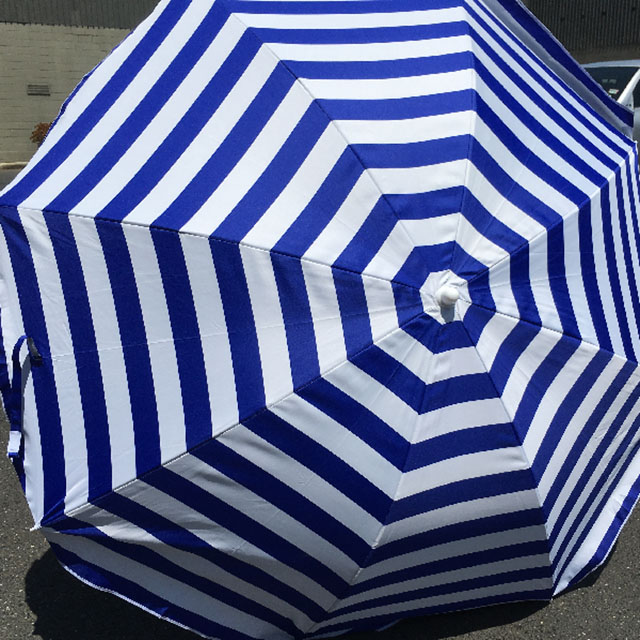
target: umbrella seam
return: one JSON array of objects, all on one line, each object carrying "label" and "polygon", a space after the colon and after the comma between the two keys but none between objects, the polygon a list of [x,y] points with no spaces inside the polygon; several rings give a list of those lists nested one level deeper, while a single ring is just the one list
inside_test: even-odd
[{"label": "umbrella seam", "polygon": [[41,214],[45,213],[93,221],[97,226],[97,223],[105,223],[122,226],[134,227],[154,231],[160,231],[177,235],[205,239],[209,241],[223,243],[279,256],[290,258],[301,262],[355,275],[359,277],[370,278],[382,282],[396,285],[420,292],[420,287],[393,279],[388,279],[378,275],[359,272],[353,269],[338,265],[334,265],[300,256],[279,250],[270,249],[238,241],[198,233],[179,230],[161,226],[152,226],[144,224],[106,218],[98,218],[77,213],[67,212],[44,208],[40,209],[25,207],[18,205],[0,203],[0,209],[16,209]]},{"label": "umbrella seam", "polygon": [[550,587],[551,594],[552,596],[554,588],[553,569],[553,564],[551,560],[551,549],[547,527],[547,520],[538,486],[538,482],[533,472],[531,462],[525,450],[515,426],[514,419],[505,404],[502,395],[498,390],[489,370],[483,358],[463,321],[461,321],[462,328],[465,332],[474,348],[492,386],[500,403],[509,419],[516,441],[520,443],[518,447],[527,466],[527,469],[532,480],[534,489],[538,504],[538,508],[543,518],[543,525],[545,532],[545,547],[547,548]]},{"label": "umbrella seam", "polygon": [[[529,239],[527,239],[505,256],[493,264],[488,266],[481,272],[475,275],[468,281],[468,286],[472,285],[475,281],[497,268],[509,260],[526,247],[530,247],[533,243],[551,232],[559,226],[564,224],[572,217],[577,215],[597,197],[602,194],[602,188],[611,182],[611,181],[604,177],[601,185],[596,185],[594,192],[590,195],[585,194],[586,196],[584,200],[575,206],[575,208],[564,217],[554,223],[550,227],[546,227]],[[622,170],[626,163],[617,166],[613,172],[611,177],[616,177]],[[635,159],[635,151],[629,150],[626,160]]]},{"label": "umbrella seam", "polygon": [[[344,600],[360,575],[369,566],[369,562],[377,549],[381,538],[388,523],[389,516],[396,500],[403,477],[406,465],[411,449],[411,445],[417,428],[417,424],[420,419],[422,414],[417,412],[413,433],[402,465],[402,471],[399,477],[394,491],[392,500],[386,514],[385,519],[381,524],[380,530],[372,544],[369,552],[351,579],[343,594],[336,598],[329,608],[325,609],[325,619],[317,621],[305,632],[305,636],[313,632],[314,628],[319,626],[328,619],[330,614],[340,602]],[[432,357],[428,369],[426,379],[431,372],[434,365],[435,357]],[[389,379],[393,378],[403,361],[398,361],[398,363]],[[426,383],[422,391],[422,403],[426,394]],[[424,331],[420,335],[421,339],[427,331],[429,327],[425,327]],[[407,353],[413,350],[413,344]]]},{"label": "umbrella seam", "polygon": [[[198,450],[198,449],[219,438],[231,430],[242,425],[299,393],[303,389],[330,374],[337,369],[352,360],[372,347],[374,347],[413,321],[423,316],[430,317],[426,312],[421,311],[368,345],[346,359],[338,363],[329,369],[283,396],[269,405],[261,408],[252,414],[231,425],[178,455],[164,462],[136,477],[114,488],[110,489],[98,497],[75,508],[68,512],[63,513],[57,516],[53,520],[39,523],[36,528],[50,527],[68,518],[73,517],[84,509],[91,506],[99,506],[99,501],[112,494],[118,492],[139,481],[143,481],[146,476],[161,468],[166,467]],[[398,367],[403,363],[398,362]]]}]

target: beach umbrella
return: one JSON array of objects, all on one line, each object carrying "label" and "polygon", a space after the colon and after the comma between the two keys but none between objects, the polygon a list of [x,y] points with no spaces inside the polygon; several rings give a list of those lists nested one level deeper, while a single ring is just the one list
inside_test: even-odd
[{"label": "beach umbrella", "polygon": [[0,284],[4,401],[12,423],[10,450],[35,520],[64,566],[84,581],[206,636],[224,639],[310,637],[383,627],[404,617],[526,599],[545,600],[576,583],[604,561],[638,496],[640,244],[637,155],[630,138],[631,113],[608,97],[522,5],[514,0],[376,0],[306,1],[166,0],[75,90],[31,164],[1,195]]}]

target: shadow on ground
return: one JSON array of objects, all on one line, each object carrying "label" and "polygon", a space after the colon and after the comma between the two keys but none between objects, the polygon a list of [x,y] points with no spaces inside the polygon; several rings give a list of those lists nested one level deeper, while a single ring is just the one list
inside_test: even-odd
[{"label": "shadow on ground", "polygon": [[[91,588],[66,572],[58,563],[52,551],[48,551],[43,557],[34,562],[27,574],[25,582],[26,602],[37,618],[33,634],[45,640],[143,640],[195,640],[198,636],[159,619],[118,598]],[[425,617],[406,620],[385,631],[374,634],[368,632],[343,636],[344,640],[419,640],[425,639],[438,640],[456,637],[475,631],[497,627],[522,620],[544,608],[545,603],[530,602],[489,607],[463,612]],[[586,582],[596,580],[595,575]]]}]

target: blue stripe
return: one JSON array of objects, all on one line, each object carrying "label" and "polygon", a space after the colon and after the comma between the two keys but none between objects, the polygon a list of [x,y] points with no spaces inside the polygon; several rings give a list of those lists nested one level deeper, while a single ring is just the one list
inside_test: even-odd
[{"label": "blue stripe", "polygon": [[396,225],[398,221],[392,209],[384,197],[380,197],[362,225],[335,262],[334,266],[359,273],[364,271],[366,267],[376,255]]},{"label": "blue stripe", "polygon": [[613,357],[610,353],[599,351],[588,364],[574,384],[567,392],[546,431],[532,464],[532,471],[537,479],[541,478],[562,437],[567,430],[570,423],[589,391],[597,381],[602,373]]},{"label": "blue stripe", "polygon": [[89,105],[76,120],[64,135],[20,182],[5,195],[8,201],[18,203],[22,202],[34,192],[70,155],[103,117],[121,95],[123,91],[136,77],[182,16],[187,8],[182,0],[171,0],[162,13],[155,20],[149,30],[130,54]]},{"label": "blue stripe", "polygon": [[590,203],[581,208],[579,214],[579,237],[581,273],[581,277],[584,283],[584,290],[587,300],[592,323],[596,333],[598,344],[602,349],[613,352],[613,347],[608,326],[605,317],[597,275],[595,260],[595,249],[593,239],[592,219],[594,215],[592,203]]},{"label": "blue stripe", "polygon": [[462,206],[463,198],[467,197],[466,187],[462,186],[454,187],[431,191],[424,193],[402,194],[385,194],[386,199],[399,219],[406,220],[424,219],[442,216],[463,211]]},{"label": "blue stripe", "polygon": [[[160,464],[161,459],[158,412],[149,350],[143,316],[133,267],[126,239],[122,227],[116,224],[98,222],[96,226],[105,258],[119,327],[131,404],[134,432],[136,467],[138,475]],[[133,232],[147,234],[148,230],[140,229]]]},{"label": "blue stripe", "polygon": [[[404,0],[399,8],[396,0],[343,0],[339,2],[318,0],[311,2],[262,1],[258,3],[251,0],[226,0],[225,4],[229,7],[230,11],[236,13],[314,15],[319,14],[340,14],[393,13],[425,10],[424,0]],[[428,10],[451,8],[459,6],[459,0],[429,0]]]},{"label": "blue stripe", "polygon": [[[59,271],[71,336],[82,407],[87,451],[88,479],[88,499],[92,500],[112,489],[111,447],[103,378],[100,363],[91,309],[81,263],[69,218],[58,214],[45,214],[44,217]],[[90,220],[84,224],[93,224]]]},{"label": "blue stripe", "polygon": [[453,610],[460,611],[467,609],[478,608],[486,606],[535,600],[548,602],[553,596],[551,589],[530,589],[515,590],[509,594],[478,597],[457,598],[447,604],[438,605],[416,608],[411,607],[409,612],[398,612],[382,615],[370,615],[339,624],[323,626],[321,630],[308,636],[309,638],[326,637],[326,634],[338,635],[350,632],[358,632],[367,631],[374,632],[380,629],[384,630],[389,626],[408,616],[414,617],[444,613],[449,613]]},{"label": "blue stripe", "polygon": [[[350,28],[344,29],[265,28],[253,27],[253,32],[265,43],[313,44],[357,44],[429,40],[466,35],[469,29],[464,21],[433,24],[387,27]],[[330,66],[331,63],[323,62],[319,64]],[[394,61],[390,64],[395,64],[402,61]],[[291,67],[291,62],[287,61],[287,65]]]},{"label": "blue stripe", "polygon": [[399,584],[406,581],[423,579],[427,576],[434,576],[440,573],[444,573],[507,560],[515,560],[548,552],[547,540],[538,540],[488,549],[415,565],[404,569],[395,571],[363,581],[350,588],[349,597],[382,587]]},{"label": "blue stripe", "polygon": [[395,501],[388,514],[387,524],[400,521],[413,516],[427,513],[434,510],[474,500],[534,489],[533,479],[529,469],[524,470],[508,471],[487,476],[454,482]]},{"label": "blue stripe", "polygon": [[294,83],[294,78],[278,65],[270,77],[228,135],[179,196],[169,205],[165,211],[154,220],[153,226],[179,229],[204,205],[211,195],[240,160],[265,126]]},{"label": "blue stripe", "polygon": [[43,523],[53,520],[63,512],[66,493],[66,466],[61,421],[50,349],[49,340],[42,304],[42,300],[29,243],[17,210],[13,207],[1,206],[2,212],[0,219],[7,245],[13,271],[16,276],[16,285],[25,334],[31,337],[43,358],[43,365],[32,369],[32,374],[42,456],[43,488]]},{"label": "blue stripe", "polygon": [[343,270],[333,268],[334,281],[341,317],[347,356],[351,358],[365,347],[373,342],[366,297],[363,283],[361,278]]},{"label": "blue stripe", "polygon": [[234,533],[247,542],[257,547],[284,564],[291,567],[309,577],[331,593],[336,595],[342,592],[347,586],[346,582],[329,568],[291,543],[214,495],[206,491],[197,485],[164,468],[148,474],[145,478],[146,483],[174,498],[216,523]]},{"label": "blue stripe", "polygon": [[[475,61],[474,70],[495,96],[532,132],[551,149],[557,152],[560,157],[595,184],[601,184],[605,178],[579,155],[573,151],[554,134],[541,125],[540,121],[530,114],[496,78],[479,59]],[[572,139],[579,142],[595,157],[610,169],[614,169],[616,164],[611,158],[607,157],[597,145],[580,133],[556,111],[550,109],[548,103],[541,99],[539,95],[524,83],[521,78],[492,51],[492,59],[496,62],[500,59],[500,68],[523,89],[527,87],[526,95],[531,98],[535,97],[534,103],[539,107],[544,106],[544,111],[548,114],[553,113],[553,121],[557,123],[561,120],[561,126],[564,131],[570,132]]]},{"label": "blue stripe", "polygon": [[397,468],[402,469],[407,455],[413,447],[401,436],[382,420],[377,415],[324,379],[321,378],[297,392],[299,396],[348,430],[359,438]]},{"label": "blue stripe", "polygon": [[[268,166],[235,207],[218,226],[212,235],[238,242],[242,240],[281,194],[302,165],[329,124],[327,117],[316,105],[311,104]],[[271,109],[275,109],[278,105],[262,105],[256,100],[256,108],[260,109],[261,117],[271,114]],[[293,83],[293,78],[279,67],[278,75],[282,74],[287,83]],[[223,162],[217,170],[224,174],[229,168]],[[246,133],[246,127],[238,130],[242,133]],[[279,101],[285,95],[277,95]],[[190,194],[190,189],[185,193],[185,197]],[[253,134],[258,135],[257,129]],[[262,109],[266,110],[263,114]]]},{"label": "blue stripe", "polygon": [[473,519],[446,525],[432,530],[422,531],[406,537],[384,544],[374,549],[367,566],[373,566],[397,556],[430,548],[450,542],[469,539],[483,535],[499,534],[522,528],[536,526],[540,528],[541,535],[545,535],[543,514],[541,508],[529,508],[498,515]]},{"label": "blue stripe", "polygon": [[427,279],[430,274],[447,270],[452,262],[454,251],[457,245],[451,240],[440,244],[436,244],[429,246],[415,246],[398,272],[394,277],[394,281],[404,283],[419,289],[424,285]]},{"label": "blue stripe", "polygon": [[[582,124],[604,145],[621,156],[627,156],[625,148],[627,144],[626,140],[620,132],[609,125],[610,130],[618,139],[618,144],[611,141],[606,137],[602,136],[598,128],[577,111],[576,107],[558,91],[554,89],[550,83],[518,54],[504,39],[499,36],[491,26],[469,6],[468,11],[497,41],[501,43],[511,59],[511,63],[506,61],[503,53],[495,51],[495,47],[487,43],[477,34],[473,30],[469,31],[472,38],[502,71],[506,73],[516,84],[519,88],[554,120],[573,135],[575,128],[561,119],[555,108],[541,98],[539,92],[522,78],[513,63],[514,60],[521,67],[565,109],[577,117]],[[601,117],[593,110],[589,109],[593,118],[604,123]],[[577,140],[584,141],[584,136],[577,132]],[[587,142],[588,146],[592,148],[592,143]]]},{"label": "blue stripe", "polygon": [[320,376],[320,369],[314,327],[301,260],[272,253],[271,257],[286,333],[293,385],[297,388]]},{"label": "blue stripe", "polygon": [[193,455],[238,484],[264,499],[266,503],[280,510],[340,550],[357,564],[361,564],[370,551],[369,544],[339,521],[306,497],[271,474],[263,470],[229,447],[224,442],[233,442],[234,435],[232,430],[220,438],[213,440],[194,451]]},{"label": "blue stripe", "polygon": [[[353,188],[364,172],[364,168],[359,159],[354,154],[352,148],[347,148],[308,204],[291,224],[287,230],[273,247],[273,251],[299,256],[303,256],[308,249],[333,218],[349,195]],[[305,147],[298,142],[296,146],[306,151]]]},{"label": "blue stripe", "polygon": [[[474,68],[474,58],[470,52],[465,51],[458,53],[438,55],[428,57],[375,61],[297,61],[289,60],[285,63],[297,77],[305,79],[366,79],[401,78],[443,73],[449,73]],[[340,33],[341,30],[335,29],[332,33]],[[350,36],[351,30],[345,30]],[[375,29],[368,29],[365,31],[375,31]],[[437,25],[440,29],[443,25]]]},{"label": "blue stripe", "polygon": [[152,229],[151,233],[162,279],[176,355],[185,422],[187,450],[192,448],[212,435],[212,420],[209,397],[209,390],[199,326],[190,281],[179,235],[175,233]]},{"label": "blue stripe", "polygon": [[636,357],[632,342],[631,335],[622,293],[623,289],[618,268],[618,258],[615,244],[612,218],[610,185],[606,182],[601,191],[601,210],[604,246],[607,266],[607,274],[610,285],[609,291],[613,298],[617,322],[623,344],[624,354],[628,359],[636,361]]},{"label": "blue stripe", "polygon": [[392,500],[375,485],[361,475],[337,455],[320,445],[305,434],[271,412],[267,410],[244,422],[244,426],[261,438],[308,468],[336,488],[356,504],[382,523],[385,519]]},{"label": "blue stripe", "polygon": [[261,604],[247,597],[220,584],[179,566],[151,548],[144,545],[121,541],[110,537],[99,529],[87,523],[69,518],[65,528],[65,533],[86,538],[120,556],[141,564],[163,575],[203,594],[235,609],[240,613],[244,613],[264,621],[289,634],[298,635],[300,631],[290,620]]},{"label": "blue stripe", "polygon": [[[570,71],[577,81],[584,85],[599,101],[603,103],[606,109],[613,111],[616,116],[629,126],[633,126],[633,115],[612,99],[605,99],[597,84],[566,50],[539,22],[532,18],[531,14],[520,5],[502,0],[498,0],[505,9],[531,36],[537,42],[545,49],[554,60],[558,61],[561,66]],[[500,29],[505,36],[516,42],[515,36],[495,19],[485,8],[484,11]]]},{"label": "blue stripe", "polygon": [[[607,467],[598,474],[597,469],[601,466],[603,457],[606,450],[623,427],[640,395],[640,386],[636,386],[633,390],[598,444],[585,467],[579,481],[572,491],[559,515],[550,537],[552,541],[556,540],[560,534],[561,527],[565,524],[570,511],[575,506],[590,479],[598,478],[598,482],[591,488],[588,498],[596,496],[599,490],[606,481],[611,479],[610,472],[612,468],[619,460],[625,448],[633,453],[636,448],[630,449],[631,440],[640,425],[640,418],[636,417],[633,423],[617,449],[617,455],[613,456]],[[573,519],[572,524],[565,532],[562,542],[557,549],[556,558],[560,558],[571,541],[571,537],[581,523],[589,509],[593,504],[592,500],[587,499],[577,516]],[[612,489],[616,486],[616,482],[612,482]]]},{"label": "blue stripe", "polygon": [[516,437],[514,429],[511,423],[492,424],[453,431],[421,442],[412,443],[404,470],[408,472],[463,455],[518,446],[522,444]]},{"label": "blue stripe", "polygon": [[[570,451],[566,456],[561,468],[557,470],[552,484],[548,492],[543,505],[546,513],[550,513],[554,508],[561,492],[566,485],[570,476],[576,468],[578,460],[596,432],[600,427],[605,416],[618,396],[625,388],[631,375],[635,372],[636,368],[632,363],[626,363],[609,386],[577,436],[575,441]],[[560,521],[564,523],[569,510],[573,507],[574,502],[570,501]]]},{"label": "blue stripe", "polygon": [[81,201],[102,179],[139,137],[174,93],[217,35],[228,18],[228,14],[215,3],[184,47],[176,56],[159,79],[133,110],[125,121],[71,183],[46,207],[54,211],[69,211]]},{"label": "blue stripe", "polygon": [[353,100],[331,99],[317,99],[316,101],[329,116],[333,120],[388,120],[391,113],[394,119],[408,119],[468,111],[474,109],[476,93],[473,89],[424,96],[392,99]]},{"label": "blue stripe", "polygon": [[540,327],[524,322],[509,319],[508,322],[517,322],[506,338],[503,339],[497,352],[489,373],[497,390],[498,394],[502,394],[519,358],[533,341],[540,331]]},{"label": "blue stripe", "polygon": [[425,598],[442,596],[497,586],[507,585],[512,582],[550,578],[550,571],[548,567],[536,567],[509,571],[501,573],[463,580],[447,584],[425,587],[406,592],[373,598],[364,602],[341,608],[332,611],[328,619],[386,606],[408,603]]},{"label": "blue stripe", "polygon": [[232,357],[238,408],[240,421],[266,406],[258,341],[251,303],[239,246],[231,243],[210,239],[211,250],[218,281]]},{"label": "blue stripe", "polygon": [[[556,559],[560,557],[569,544],[578,527],[584,525],[583,530],[573,544],[569,555],[560,568],[559,575],[563,573],[579,549],[583,546],[586,539],[593,529],[599,517],[605,510],[607,504],[617,490],[623,477],[629,466],[634,460],[640,448],[640,441],[636,440],[640,425],[640,417],[636,416],[627,433],[620,443],[606,467],[602,471],[597,481],[590,491],[586,501],[566,534],[557,554]],[[622,424],[621,420],[605,437],[594,453],[600,462],[606,449],[612,442]],[[597,495],[608,481],[610,485],[598,502],[594,504]],[[640,388],[636,388],[632,396],[636,402],[640,394]],[[622,463],[618,472],[613,476],[615,465]],[[574,490],[571,496],[572,500],[578,500]],[[619,499],[617,495],[613,505],[619,505]],[[592,514],[589,519],[585,521],[590,510]]]},{"label": "blue stripe", "polygon": [[350,146],[362,160],[363,164],[369,169],[382,168],[405,168],[422,167],[459,160],[467,158],[471,139],[469,135],[465,134],[419,142],[395,144],[354,144]]},{"label": "blue stripe", "polygon": [[531,377],[524,393],[513,420],[515,426],[523,442],[533,419],[549,387],[553,385],[556,378],[579,347],[580,343],[576,340],[563,336],[551,350]]},{"label": "blue stripe", "polygon": [[[166,545],[199,556],[237,578],[266,591],[286,602],[314,620],[320,619],[324,613],[323,609],[313,602],[298,590],[279,580],[268,572],[241,559],[238,554],[226,553],[209,544],[189,530],[153,511],[117,493],[112,493],[97,501],[96,506],[109,512],[126,522],[130,522],[144,530]],[[55,526],[57,530],[64,532],[69,520],[65,519]]]},{"label": "blue stripe", "polygon": [[257,51],[257,45],[249,35],[244,35],[200,95],[193,103],[180,121],[162,142],[158,148],[132,178],[108,204],[98,213],[98,217],[117,220],[121,220],[138,205],[158,182],[159,177],[164,176],[183,154],[189,145],[194,140],[222,103],[253,59]]},{"label": "blue stripe", "polygon": [[81,579],[99,589],[113,592],[130,601],[137,603],[160,616],[193,630],[199,630],[203,635],[212,633],[230,640],[254,640],[247,635],[186,610],[154,594],[135,583],[131,581],[83,559],[54,543],[50,544],[57,558],[68,570]]}]

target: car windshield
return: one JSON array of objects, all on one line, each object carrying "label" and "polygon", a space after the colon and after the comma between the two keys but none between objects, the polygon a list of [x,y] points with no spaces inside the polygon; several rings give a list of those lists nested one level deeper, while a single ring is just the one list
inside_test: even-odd
[{"label": "car windshield", "polygon": [[628,66],[604,66],[600,67],[587,67],[586,70],[605,90],[613,99],[618,100],[622,92],[638,69],[638,67]]}]

